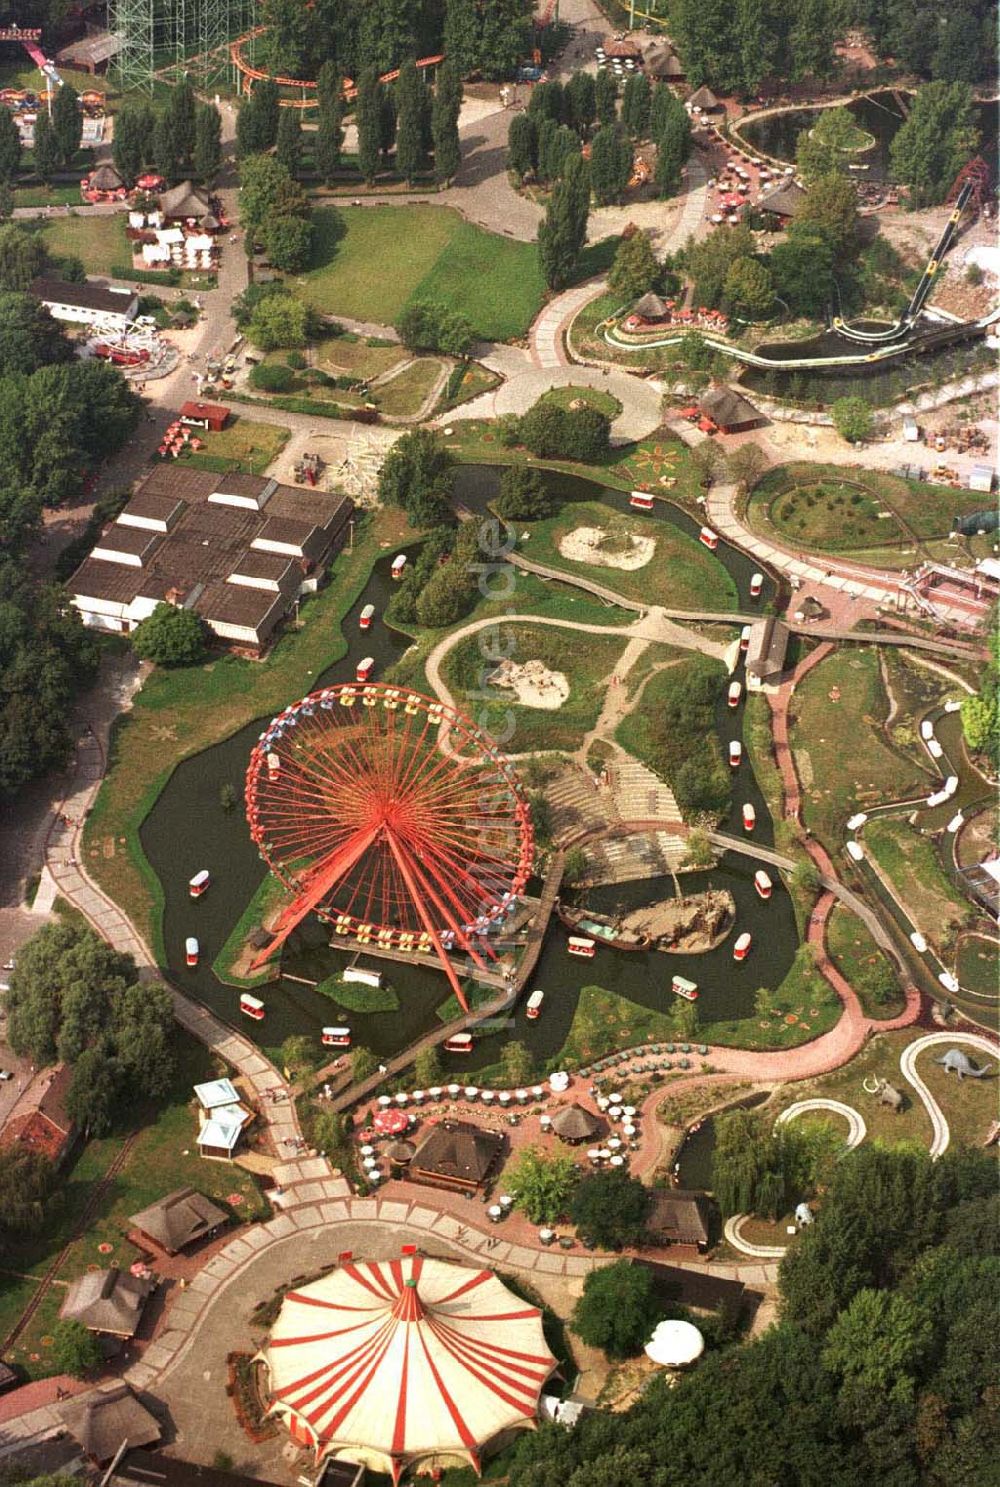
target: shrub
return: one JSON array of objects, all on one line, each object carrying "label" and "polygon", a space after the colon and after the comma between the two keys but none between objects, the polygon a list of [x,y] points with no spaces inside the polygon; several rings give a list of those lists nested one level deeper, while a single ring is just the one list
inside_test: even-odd
[{"label": "shrub", "polygon": [[264,363],[252,368],[248,379],[249,385],[255,389],[268,392],[283,393],[291,391],[297,381],[291,366],[274,363]]},{"label": "shrub", "polygon": [[286,366],[295,370],[303,370],[307,365],[305,356],[301,351],[293,350],[288,353],[285,358],[285,362]]},{"label": "shrub", "polygon": [[170,604],[160,602],[149,617],[139,623],[131,637],[132,646],[139,657],[166,666],[179,666],[193,664],[201,660],[205,652],[205,631],[201,620],[193,611],[180,609]]}]

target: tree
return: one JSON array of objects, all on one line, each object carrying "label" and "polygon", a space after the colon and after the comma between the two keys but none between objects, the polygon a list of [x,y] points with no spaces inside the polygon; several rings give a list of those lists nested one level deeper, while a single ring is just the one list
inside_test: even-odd
[{"label": "tree", "polygon": [[616,78],[612,72],[606,69],[598,72],[595,83],[595,102],[596,120],[601,127],[613,125],[617,117],[617,103],[618,87]]},{"label": "tree", "polygon": [[437,1047],[422,1048],[416,1056],[414,1063],[414,1080],[417,1087],[426,1090],[431,1087],[438,1086],[443,1078],[443,1070]]},{"label": "tree", "polygon": [[790,882],[794,891],[802,896],[804,900],[811,901],[818,896],[822,888],[821,876],[818,869],[811,859],[806,859],[798,862],[790,874]]},{"label": "tree", "polygon": [[621,123],[631,138],[636,139],[645,137],[649,130],[651,98],[650,83],[645,74],[635,70],[626,80],[622,96]]},{"label": "tree", "polygon": [[557,1222],[565,1212],[579,1173],[571,1156],[547,1156],[535,1147],[530,1146],[523,1149],[516,1162],[505,1174],[506,1185],[518,1208],[522,1210],[533,1224],[547,1225]]},{"label": "tree", "polygon": [[54,1194],[55,1176],[51,1162],[40,1152],[18,1145],[0,1148],[0,1246],[13,1235],[40,1233]]},{"label": "tree", "polygon": [[424,132],[423,125],[427,102],[425,85],[413,60],[408,60],[400,69],[395,92],[397,115],[396,144],[396,170],[411,185],[424,166]]},{"label": "tree", "polygon": [[175,182],[179,179],[180,171],[172,116],[168,111],[164,111],[155,116],[150,147],[153,164],[157,173],[164,177],[167,182]]},{"label": "tree", "polygon": [[515,1089],[526,1084],[532,1076],[534,1065],[533,1057],[527,1047],[519,1041],[515,1040],[505,1043],[501,1049],[499,1061],[504,1082]]},{"label": "tree", "polygon": [[529,468],[523,460],[518,460],[505,468],[501,477],[499,494],[494,506],[497,514],[507,520],[520,521],[542,520],[553,512],[554,504],[540,471]]},{"label": "tree", "polygon": [[538,167],[538,131],[535,118],[528,112],[514,114],[508,130],[508,149],[507,160],[508,168],[522,180]]},{"label": "tree", "polygon": [[632,166],[632,150],[624,131],[619,126],[607,125],[598,129],[593,138],[591,145],[590,169],[593,194],[599,205],[607,205],[620,202],[630,177]]},{"label": "tree", "polygon": [[382,105],[381,90],[376,69],[368,66],[362,74],[359,82],[355,106],[355,122],[357,130],[357,147],[358,167],[362,177],[369,186],[374,182],[380,164],[382,131]]},{"label": "tree", "polygon": [[160,602],[150,615],[136,626],[131,638],[133,648],[139,657],[168,667],[191,665],[203,659],[205,652],[205,634],[202,622],[195,612]]},{"label": "tree", "polygon": [[852,258],[857,251],[858,241],[857,193],[852,180],[840,175],[825,175],[815,181],[806,192],[794,224],[793,232],[820,238],[832,247],[835,258]]},{"label": "tree", "polygon": [[847,108],[840,107],[821,110],[812,126],[798,135],[796,147],[796,159],[801,177],[808,185],[827,176],[842,174],[858,157],[858,153],[871,138],[860,128]]},{"label": "tree", "polygon": [[300,185],[293,178],[285,166],[272,156],[258,154],[242,158],[240,165],[240,216],[246,233],[248,253],[252,250],[253,241],[265,235],[269,223],[280,217],[298,217],[308,222],[311,214],[309,203]]},{"label": "tree", "polygon": [[571,1218],[580,1235],[602,1249],[616,1249],[641,1242],[651,1202],[651,1191],[639,1181],[622,1170],[610,1169],[587,1175],[580,1181],[573,1193],[570,1210]]},{"label": "tree", "polygon": [[768,465],[767,457],[758,444],[752,442],[741,445],[727,456],[727,469],[730,479],[736,484],[741,495],[746,495],[758,482]]},{"label": "tree", "polygon": [[293,177],[297,175],[301,162],[302,138],[301,120],[299,109],[289,108],[281,111],[278,126],[275,153],[275,158]]},{"label": "tree", "polygon": [[34,167],[37,175],[48,186],[62,163],[61,149],[54,127],[47,114],[39,108],[36,118],[34,132],[33,155]]},{"label": "tree", "polygon": [[146,160],[150,158],[153,117],[148,107],[140,104],[126,104],[115,116],[115,124],[112,142],[112,161],[127,185],[132,185],[141,173]]},{"label": "tree", "polygon": [[582,138],[586,138],[597,117],[596,90],[594,78],[586,71],[577,71],[572,74],[564,89],[567,120]]},{"label": "tree", "polygon": [[563,121],[565,110],[565,103],[562,85],[559,81],[544,81],[535,85],[532,90],[528,105],[528,113],[538,121],[539,129],[543,120],[549,120],[558,125]]},{"label": "tree", "polygon": [[761,986],[754,992],[754,1015],[762,1019],[768,1019],[773,1015],[775,1008],[775,1001],[774,994],[771,989],[765,986]]},{"label": "tree", "polygon": [[416,614],[419,624],[429,628],[441,628],[452,625],[471,611],[476,601],[478,590],[475,576],[466,565],[454,559],[434,572],[422,589],[416,601]]},{"label": "tree", "polygon": [[697,1036],[699,1025],[699,1012],[696,1004],[684,999],[678,999],[671,1009],[669,1016],[672,1032],[675,1038],[681,1041],[690,1042]]},{"label": "tree", "polygon": [[714,848],[705,831],[700,829],[694,829],[688,834],[684,859],[684,866],[695,868],[707,868],[714,865],[716,856]]},{"label": "tree", "polygon": [[563,879],[570,887],[578,884],[587,876],[589,869],[589,861],[586,853],[581,847],[574,847],[567,852],[564,861]]},{"label": "tree", "polygon": [[621,238],[618,245],[608,280],[609,288],[625,301],[632,303],[657,285],[662,271],[662,266],[656,258],[648,235],[644,231],[638,230]]},{"label": "tree", "polygon": [[307,306],[286,294],[273,294],[261,299],[254,307],[246,329],[247,335],[252,344],[262,351],[303,347],[308,340],[309,316]]},{"label": "tree", "polygon": [[172,89],[167,105],[167,112],[170,118],[176,158],[176,170],[180,176],[189,170],[194,152],[196,131],[196,99],[193,87],[189,82],[183,81]]},{"label": "tree", "polygon": [[[547,204],[545,217],[538,230],[539,257],[543,274],[549,287],[555,290],[564,287],[571,279],[586,239],[587,210],[583,199],[586,189],[587,166],[583,160],[578,157],[567,165],[566,175],[556,183]],[[540,174],[541,170],[541,141],[540,137]]]},{"label": "tree", "polygon": [[913,1377],[933,1340],[933,1330],[928,1316],[922,1313],[907,1296],[874,1290],[861,1290],[841,1313],[827,1335],[822,1357],[823,1365],[842,1378],[854,1380],[863,1387],[885,1396],[903,1384],[913,1385]]},{"label": "tree", "polygon": [[257,127],[262,142],[260,148],[264,150],[272,148],[276,143],[281,112],[279,87],[275,80],[267,78],[257,83],[252,96],[252,100],[256,106],[258,117]]},{"label": "tree", "polygon": [[461,163],[461,150],[459,134],[459,124],[463,95],[460,70],[447,58],[438,71],[435,85],[431,116],[431,133],[433,146],[435,179],[440,185],[449,182],[456,176]]},{"label": "tree", "polygon": [[794,313],[812,316],[820,314],[831,298],[833,290],[832,270],[835,253],[831,244],[815,234],[792,229],[785,242],[778,243],[769,255],[769,266],[776,293]]},{"label": "tree", "polygon": [[311,257],[314,235],[313,221],[290,215],[280,215],[274,217],[265,225],[264,238],[267,257],[274,267],[286,272],[297,273],[307,266]]},{"label": "tree", "polygon": [[461,357],[467,356],[474,342],[474,333],[470,324],[463,315],[448,310],[445,306],[429,301],[413,301],[402,312],[395,327],[407,349],[440,352]]},{"label": "tree", "polygon": [[325,184],[331,184],[341,164],[341,156],[344,134],[342,124],[341,93],[339,89],[334,95],[333,101],[320,105],[317,129],[313,141],[313,157],[316,168]]},{"label": "tree", "polygon": [[293,1081],[302,1076],[307,1076],[315,1070],[318,1063],[315,1040],[304,1034],[291,1034],[281,1044],[281,1063],[287,1077]]},{"label": "tree", "polygon": [[121,1074],[108,1042],[103,1040],[81,1051],[74,1065],[72,1081],[66,1099],[66,1110],[75,1125],[89,1137],[105,1136],[112,1128],[121,1079]]},{"label": "tree", "polygon": [[439,434],[430,429],[418,428],[405,433],[388,452],[379,474],[378,487],[380,499],[387,504],[398,506],[407,511],[411,525],[415,527],[433,527],[454,521],[450,499],[451,493],[453,461]]},{"label": "tree", "polygon": [[20,135],[14,122],[12,114],[6,109],[0,110],[0,181],[7,184],[13,181],[19,170],[22,149]]},{"label": "tree", "polygon": [[962,165],[975,153],[980,138],[974,124],[972,91],[967,83],[933,82],[918,90],[913,99],[909,115],[893,139],[890,150],[892,175],[910,188],[910,203],[914,208],[931,205],[943,200]]},{"label": "tree", "polygon": [[221,116],[213,105],[199,103],[196,109],[192,169],[196,179],[210,185],[214,182],[222,167]]},{"label": "tree", "polygon": [[459,78],[468,76],[479,63],[481,23],[480,12],[475,0],[446,0],[442,47],[448,64],[452,66]]},{"label": "tree", "polygon": [[72,168],[82,137],[82,116],[77,91],[67,83],[62,87],[57,89],[52,107],[52,126],[58,143],[60,162],[64,168]]},{"label": "tree", "polygon": [[873,429],[873,417],[870,405],[862,397],[843,397],[835,401],[831,408],[831,414],[835,428],[842,438],[851,443],[861,443],[870,437]]},{"label": "tree", "polygon": [[481,7],[482,27],[480,43],[479,66],[485,78],[489,81],[512,77],[520,59],[531,50],[532,24],[531,20],[532,6],[524,0],[489,0],[491,4]]},{"label": "tree", "polygon": [[681,105],[669,113],[656,137],[657,154],[655,172],[655,180],[660,197],[668,197],[676,193],[681,183],[682,168],[691,149],[691,131],[690,120]]},{"label": "tree", "polygon": [[365,1047],[359,1045],[352,1050],[350,1057],[352,1082],[361,1083],[370,1078],[378,1070],[379,1062],[374,1053]]},{"label": "tree", "polygon": [[52,1346],[50,1356],[58,1371],[81,1378],[100,1365],[103,1355],[99,1337],[90,1331],[81,1323],[72,1319],[63,1319],[56,1323],[52,1331]]},{"label": "tree", "polygon": [[43,366],[61,362],[70,363],[74,356],[73,348],[62,327],[32,295],[0,291],[0,378],[12,374],[31,374]]},{"label": "tree", "polygon": [[766,267],[754,258],[735,259],[727,274],[722,302],[731,312],[746,320],[760,320],[769,315],[774,305],[774,295],[770,272]]},{"label": "tree", "polygon": [[585,1278],[583,1292],[572,1314],[571,1327],[587,1345],[600,1348],[611,1358],[622,1359],[636,1355],[649,1339],[662,1313],[653,1294],[652,1273],[645,1267],[622,1260],[590,1272]]}]

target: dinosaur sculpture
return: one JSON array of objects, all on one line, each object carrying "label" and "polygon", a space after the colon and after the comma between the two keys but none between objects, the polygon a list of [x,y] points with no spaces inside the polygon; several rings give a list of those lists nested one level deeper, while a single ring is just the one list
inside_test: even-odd
[{"label": "dinosaur sculpture", "polygon": [[943,1056],[934,1059],[934,1062],[943,1065],[946,1072],[956,1072],[960,1081],[966,1076],[980,1078],[988,1073],[991,1066],[976,1067],[967,1053],[959,1049],[948,1049]]}]

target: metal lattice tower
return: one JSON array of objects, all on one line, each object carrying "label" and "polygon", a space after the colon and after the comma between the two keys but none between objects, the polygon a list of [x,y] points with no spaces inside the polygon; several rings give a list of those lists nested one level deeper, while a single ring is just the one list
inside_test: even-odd
[{"label": "metal lattice tower", "polygon": [[155,0],[109,0],[108,13],[109,31],[121,39],[121,48],[114,60],[114,73],[122,90],[150,90],[152,86],[155,52]]}]

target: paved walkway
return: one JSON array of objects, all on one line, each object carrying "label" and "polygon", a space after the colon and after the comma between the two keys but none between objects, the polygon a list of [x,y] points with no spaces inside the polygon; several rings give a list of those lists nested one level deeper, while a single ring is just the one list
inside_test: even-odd
[{"label": "paved walkway", "polygon": [[860,1113],[843,1102],[823,1097],[797,1101],[780,1112],[775,1122],[776,1126],[787,1123],[802,1115],[820,1111],[832,1112],[844,1117],[848,1123],[848,1134],[846,1145],[848,1149],[854,1148],[864,1140],[867,1134],[867,1126]]},{"label": "paved walkway", "polygon": [[929,1153],[934,1161],[944,1154],[950,1143],[950,1131],[946,1117],[926,1084],[916,1070],[916,1061],[921,1052],[931,1047],[960,1044],[995,1058],[1000,1057],[1000,1049],[995,1041],[977,1034],[941,1032],[929,1034],[907,1045],[900,1056],[900,1069],[903,1076],[911,1085],[927,1110],[934,1131]]}]

